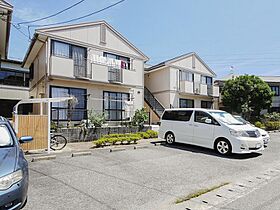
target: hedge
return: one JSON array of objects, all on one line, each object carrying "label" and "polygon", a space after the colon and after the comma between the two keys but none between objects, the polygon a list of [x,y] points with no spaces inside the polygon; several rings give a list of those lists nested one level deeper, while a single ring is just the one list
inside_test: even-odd
[{"label": "hedge", "polygon": [[131,142],[136,143],[137,143],[138,140],[143,139],[156,138],[158,137],[158,133],[157,132],[152,130],[149,130],[145,132],[132,133],[124,134],[111,134],[102,136],[100,139],[93,141],[93,142],[97,147],[109,145],[114,145],[119,142],[120,144],[124,144],[125,143],[130,144]]}]

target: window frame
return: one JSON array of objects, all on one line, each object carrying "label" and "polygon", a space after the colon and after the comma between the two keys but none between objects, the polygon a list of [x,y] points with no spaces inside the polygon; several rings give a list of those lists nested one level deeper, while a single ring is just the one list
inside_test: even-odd
[{"label": "window frame", "polygon": [[[207,85],[213,85],[213,78],[209,76],[207,76],[201,75],[201,83]],[[212,80],[211,81],[211,83],[208,83],[208,79]],[[203,78],[205,78],[205,82],[204,83]]]},{"label": "window frame", "polygon": [[[276,85],[271,85],[270,87],[272,92],[274,92],[274,96],[280,96],[280,87]],[[274,91],[274,89],[275,89],[275,90]]]},{"label": "window frame", "polygon": [[[27,72],[10,69],[5,68],[1,68],[0,71],[0,73],[6,74],[2,81],[1,77],[0,80],[0,85],[14,86],[23,87],[29,87],[30,75],[31,74]],[[8,81],[7,73],[11,73],[11,75],[10,75],[12,79],[9,79]],[[27,78],[27,75],[29,75],[29,78]],[[20,75],[22,76],[19,76]]]},{"label": "window frame", "polygon": [[[123,119],[123,112],[125,112],[125,109],[123,107],[123,101],[121,101],[121,109],[118,109],[116,105],[116,108],[110,108],[111,103],[109,99],[108,100],[108,108],[105,108],[105,94],[108,93],[109,98],[110,96],[110,94],[121,94],[121,98],[123,98],[123,95],[126,95],[129,102],[130,100],[130,93],[120,92],[107,91],[103,91],[103,113],[108,113],[108,116],[105,115],[106,121],[123,121],[127,119]],[[111,111],[115,111],[117,114],[117,112],[121,112],[121,119],[111,119],[110,114]]]},{"label": "window frame", "polygon": [[[181,81],[185,81],[194,82],[194,73],[188,71],[180,70],[179,71],[179,80]],[[189,79],[183,79],[183,74],[187,74],[191,75],[191,80],[190,80],[188,75],[187,78]]]},{"label": "window frame", "polygon": [[131,61],[132,59],[128,57],[119,55],[112,53],[107,52],[103,52],[103,57],[109,58],[111,57],[106,56],[109,55],[117,57],[115,58],[111,58],[113,59],[119,60],[122,61],[121,58],[127,59],[127,61],[128,59],[127,68],[121,68],[127,70],[132,70],[131,67],[132,66]]},{"label": "window frame", "polygon": [[[202,108],[208,109],[212,109],[213,103],[212,101],[207,101],[201,100],[201,109]],[[208,106],[208,103],[212,103],[211,104],[210,108],[208,108],[207,104]],[[206,107],[203,107],[202,104],[205,103],[206,103]]]},{"label": "window frame", "polygon": [[[194,122],[196,123],[200,123],[210,125],[215,125],[220,126],[220,125],[215,118],[210,115],[209,113],[202,111],[195,110],[194,117]],[[209,124],[205,122],[203,122],[197,121],[196,117],[198,112],[206,114],[208,117],[208,118],[212,120],[212,122],[213,123]]]},{"label": "window frame", "polygon": [[[52,92],[53,88],[66,89],[67,89],[68,93],[69,96],[71,92],[70,90],[72,89],[76,89],[85,91],[84,101],[84,105],[83,108],[79,108],[75,107],[74,110],[78,110],[82,111],[83,109],[84,113],[83,119],[78,120],[72,119],[70,120],[75,121],[79,121],[87,118],[86,114],[87,112],[87,98],[86,100],[87,94],[87,89],[81,88],[66,87],[60,86],[50,86],[50,96],[52,99]],[[51,121],[66,121],[68,120],[66,116],[66,119],[61,119],[59,118],[59,114],[60,110],[64,110],[68,111],[69,109],[69,105],[68,103],[67,107],[55,107],[54,108],[53,103],[51,103],[51,110],[57,111],[57,115],[56,119],[53,119],[53,116],[51,112]]]},{"label": "window frame", "polygon": [[[191,120],[194,110],[170,110],[172,111],[168,110],[166,111],[165,111],[162,117],[162,120],[174,121],[185,122],[189,122]],[[188,120],[183,119],[179,119],[177,116],[179,115],[177,114],[175,116],[175,117],[172,118],[172,117],[164,119],[166,116],[165,117],[166,113],[179,113],[180,112],[190,113],[190,115],[186,117],[189,117]]]},{"label": "window frame", "polygon": [[[179,108],[194,108],[194,100],[192,99],[179,98]],[[181,105],[182,101],[186,101],[186,103],[187,105],[188,103],[187,102],[190,101],[192,102],[192,107],[182,107]]]},{"label": "window frame", "polygon": [[[51,55],[54,56],[64,58],[72,59],[72,45],[68,43],[61,41],[55,40],[51,40]],[[59,55],[55,54],[55,43],[59,43],[64,44],[69,46],[69,56],[67,56]]]}]

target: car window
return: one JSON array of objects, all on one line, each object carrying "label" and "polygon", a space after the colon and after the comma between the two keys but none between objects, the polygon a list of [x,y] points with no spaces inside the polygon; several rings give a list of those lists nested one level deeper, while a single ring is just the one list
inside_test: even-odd
[{"label": "car window", "polygon": [[211,116],[207,113],[202,111],[196,111],[195,113],[195,117],[194,121],[199,123],[203,123],[208,124],[204,121],[206,121],[206,119],[210,119],[212,121],[211,125],[212,124],[218,125],[218,122]]},{"label": "car window", "polygon": [[13,142],[12,139],[12,137],[9,130],[6,125],[0,125],[0,147],[11,146]]},{"label": "car window", "polygon": [[165,111],[162,118],[164,120],[181,121],[189,121],[192,115],[193,111],[191,110],[183,110],[181,111],[177,110],[175,111]]}]

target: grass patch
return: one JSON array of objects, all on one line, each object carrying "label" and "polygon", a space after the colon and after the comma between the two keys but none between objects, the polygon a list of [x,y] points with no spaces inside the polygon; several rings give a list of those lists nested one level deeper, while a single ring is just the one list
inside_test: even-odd
[{"label": "grass patch", "polygon": [[229,182],[224,182],[226,183],[222,183],[218,185],[211,187],[212,188],[201,189],[193,193],[191,193],[184,197],[178,198],[175,202],[175,204],[178,204],[189,200],[193,198],[195,198],[212,191],[217,189],[221,187],[229,184]]}]

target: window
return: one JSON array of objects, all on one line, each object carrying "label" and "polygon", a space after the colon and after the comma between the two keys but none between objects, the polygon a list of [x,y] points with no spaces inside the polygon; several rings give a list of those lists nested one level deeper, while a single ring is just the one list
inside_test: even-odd
[{"label": "window", "polygon": [[122,69],[126,69],[130,70],[131,65],[130,60],[130,58],[117,55],[105,52],[103,53],[104,57],[115,59],[118,60],[122,61],[121,62],[121,67]]},{"label": "window", "polygon": [[106,119],[106,120],[111,121],[115,121],[128,120],[129,118],[129,114],[131,114],[127,112],[125,108],[125,101],[129,101],[129,94],[127,93],[114,92],[110,92],[104,91],[103,96],[104,102],[103,107]]},{"label": "window", "polygon": [[71,52],[71,45],[69,45],[69,44],[57,41],[52,41],[52,55],[61,57],[70,58],[72,57]]},{"label": "window", "polygon": [[5,69],[1,69],[0,72],[0,84],[4,85],[19,86],[24,87],[28,87],[29,85],[29,73],[12,70]]},{"label": "window", "polygon": [[203,84],[212,85],[213,84],[213,80],[212,77],[205,76],[201,76],[201,83]]},{"label": "window", "polygon": [[201,101],[201,108],[211,109],[212,107],[213,102],[211,101]]},{"label": "window", "polygon": [[2,147],[11,146],[13,143],[12,137],[10,132],[7,127],[7,126],[2,124],[1,126],[0,124],[0,147]]},{"label": "window", "polygon": [[186,99],[179,99],[179,108],[194,108],[194,100]]},{"label": "window", "polygon": [[69,109],[70,107],[67,101],[63,102],[56,102],[52,103],[51,108],[52,106],[52,120],[60,120],[64,121],[69,119],[67,118],[71,118],[71,120],[75,121],[79,121],[86,118],[86,109],[87,105],[86,101],[87,93],[86,89],[71,88],[65,87],[51,87],[51,96],[52,98],[59,97],[65,97],[74,96],[77,98],[78,102],[74,108],[73,110]]},{"label": "window", "polygon": [[194,121],[199,123],[206,123],[205,121],[207,120],[205,119],[210,119],[212,122],[212,124],[218,125],[218,122],[212,117],[207,113],[206,113],[202,111],[195,111],[195,119]]},{"label": "window", "polygon": [[180,71],[180,81],[189,81],[193,82],[194,80],[194,74],[189,72],[184,71]]},{"label": "window", "polygon": [[274,92],[274,96],[279,96],[280,95],[279,86],[270,86],[272,91]]},{"label": "window", "polygon": [[187,110],[185,111],[165,111],[162,117],[163,120],[182,121],[189,121],[192,115],[193,111],[191,110]]}]

